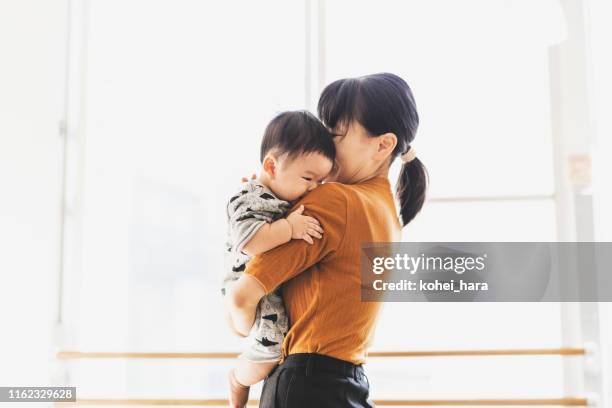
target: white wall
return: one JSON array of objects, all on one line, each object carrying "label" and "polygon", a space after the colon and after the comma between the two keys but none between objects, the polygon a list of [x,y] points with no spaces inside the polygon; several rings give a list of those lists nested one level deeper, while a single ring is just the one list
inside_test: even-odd
[{"label": "white wall", "polygon": [[61,163],[61,140],[58,134],[58,123],[62,113],[65,50],[66,0],[0,0],[0,384],[22,386],[49,385],[48,365],[52,357],[52,324],[56,311],[56,279],[58,264]]}]

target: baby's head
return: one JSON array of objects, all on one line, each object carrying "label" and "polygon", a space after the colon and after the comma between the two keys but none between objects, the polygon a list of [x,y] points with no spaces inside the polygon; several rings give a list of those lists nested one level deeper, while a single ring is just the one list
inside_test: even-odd
[{"label": "baby's head", "polygon": [[298,199],[321,183],[331,172],[335,158],[335,147],[332,136],[323,124],[313,115],[306,111],[289,111],[278,114],[268,125],[262,141],[260,158],[263,169],[260,179],[267,185],[278,198],[287,201],[293,201]]}]

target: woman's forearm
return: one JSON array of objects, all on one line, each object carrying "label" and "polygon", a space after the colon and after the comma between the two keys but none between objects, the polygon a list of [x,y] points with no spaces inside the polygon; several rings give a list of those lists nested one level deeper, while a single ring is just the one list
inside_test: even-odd
[{"label": "woman's forearm", "polygon": [[244,337],[247,337],[254,322],[256,307],[256,305],[251,308],[248,304],[244,304],[239,301],[237,301],[230,299],[226,306],[235,332]]},{"label": "woman's forearm", "polygon": [[224,297],[224,313],[226,322],[228,326],[235,335],[238,336],[243,337],[243,336],[235,327],[230,313],[229,308],[226,303],[227,301],[227,297]]},{"label": "woman's forearm", "polygon": [[236,283],[229,287],[225,299],[225,304],[226,310],[229,315],[230,322],[233,330],[240,335],[245,337],[249,334],[255,320],[256,310],[258,304],[260,300],[265,294],[264,290],[254,277],[243,275]]}]

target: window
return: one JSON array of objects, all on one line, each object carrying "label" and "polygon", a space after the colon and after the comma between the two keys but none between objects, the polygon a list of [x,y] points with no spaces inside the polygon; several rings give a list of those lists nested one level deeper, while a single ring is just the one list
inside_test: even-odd
[{"label": "window", "polygon": [[[420,126],[413,146],[430,173],[429,201],[416,219],[402,231],[406,241],[556,241],[556,228],[552,150],[548,47],[561,40],[564,34],[564,20],[556,2],[484,1],[334,1],[326,2],[327,36],[325,56],[327,82],[340,78],[384,71],[397,73],[408,82],[414,93],[420,117]],[[458,304],[390,303],[385,305],[376,333],[374,350],[434,350],[554,347],[561,345],[559,304],[525,303]],[[489,397],[562,395],[561,366],[558,358],[539,359],[469,358],[462,359],[371,359],[369,363],[372,391],[377,398],[445,399],[483,397],[483,389]],[[396,181],[400,166],[396,162],[390,179]],[[468,378],[464,377],[466,363],[473,367]]]},{"label": "window", "polygon": [[[223,271],[222,249],[225,238],[224,202],[238,186],[240,177],[258,168],[259,142],[266,124],[276,112],[310,106],[311,48],[317,46],[320,82],[387,70],[405,77],[414,91],[422,122],[414,145],[431,175],[430,203],[405,232],[405,240],[539,241],[556,240],[547,47],[563,38],[564,20],[556,1],[452,1],[322,1],[318,24],[307,24],[303,2],[101,1],[89,1],[83,110],[84,140],[80,153],[82,166],[72,174],[80,179],[79,244],[68,248],[77,263],[72,277],[82,296],[74,300],[74,345],[77,349],[131,351],[239,351],[242,343],[225,328],[218,289]],[[522,304],[462,305],[394,303],[386,305],[376,334],[375,350],[552,347],[560,345],[560,312],[558,304]],[[491,396],[561,394],[560,362],[552,356],[535,367],[526,360],[468,360],[479,378],[461,376],[466,360],[370,361],[369,373],[376,398],[470,397],[487,388]],[[186,361],[166,363],[140,360],[121,363],[114,361],[82,361],[75,366],[81,394],[109,397],[224,397],[226,361]],[[309,42],[313,27],[321,27],[319,42]],[[392,169],[391,180],[397,179],[397,166]]]},{"label": "window", "polygon": [[[226,229],[224,202],[239,188],[241,175],[257,169],[260,138],[268,121],[280,110],[303,108],[305,101],[304,71],[305,67],[303,3],[290,2],[114,1],[91,0],[87,16],[87,49],[84,53],[86,76],[82,123],[86,123],[80,169],[74,169],[82,181],[78,195],[81,205],[78,243],[68,248],[77,263],[70,284],[80,296],[68,307],[78,311],[74,317],[73,347],[81,350],[236,351],[242,342],[228,332],[221,312],[219,290],[223,269],[223,252]],[[198,362],[163,370],[149,370],[158,362],[128,361],[125,372],[114,362],[81,361],[77,366],[83,394],[124,395],[128,392],[163,390],[185,387],[187,376],[196,382],[190,392],[203,392],[220,397],[225,382],[223,361],[205,365],[213,369],[204,371]]]}]

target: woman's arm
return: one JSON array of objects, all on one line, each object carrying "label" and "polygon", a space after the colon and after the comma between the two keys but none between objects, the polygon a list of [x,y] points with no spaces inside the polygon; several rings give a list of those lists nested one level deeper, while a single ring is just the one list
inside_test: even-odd
[{"label": "woman's arm", "polygon": [[[310,236],[321,239],[323,230],[316,218],[303,215],[304,205],[302,204],[285,219],[281,219],[269,224],[264,224],[244,246],[242,251],[250,255],[264,253],[293,239],[302,239],[311,245],[315,244]],[[254,321],[257,304],[266,293],[265,288],[259,281],[251,276],[243,274],[241,278],[229,288],[225,298],[225,306],[226,320],[235,333],[247,337]]]},{"label": "woman's arm", "polygon": [[321,261],[341,245],[344,235],[346,224],[346,198],[340,188],[332,182],[321,186],[314,190],[301,200],[296,206],[304,205],[312,216],[319,220],[325,231],[325,235],[311,245],[302,240],[293,240],[285,244],[254,257],[250,260],[244,273],[232,287],[228,301],[226,305],[229,311],[234,329],[244,335],[248,335],[253,323],[257,305],[263,296],[273,291],[276,287],[317,263]]},{"label": "woman's arm", "polygon": [[235,333],[244,337],[248,336],[250,330],[254,323],[256,308],[259,301],[265,294],[265,290],[256,279],[250,276],[244,275],[230,287],[224,297],[226,316],[228,319],[228,323]]}]

